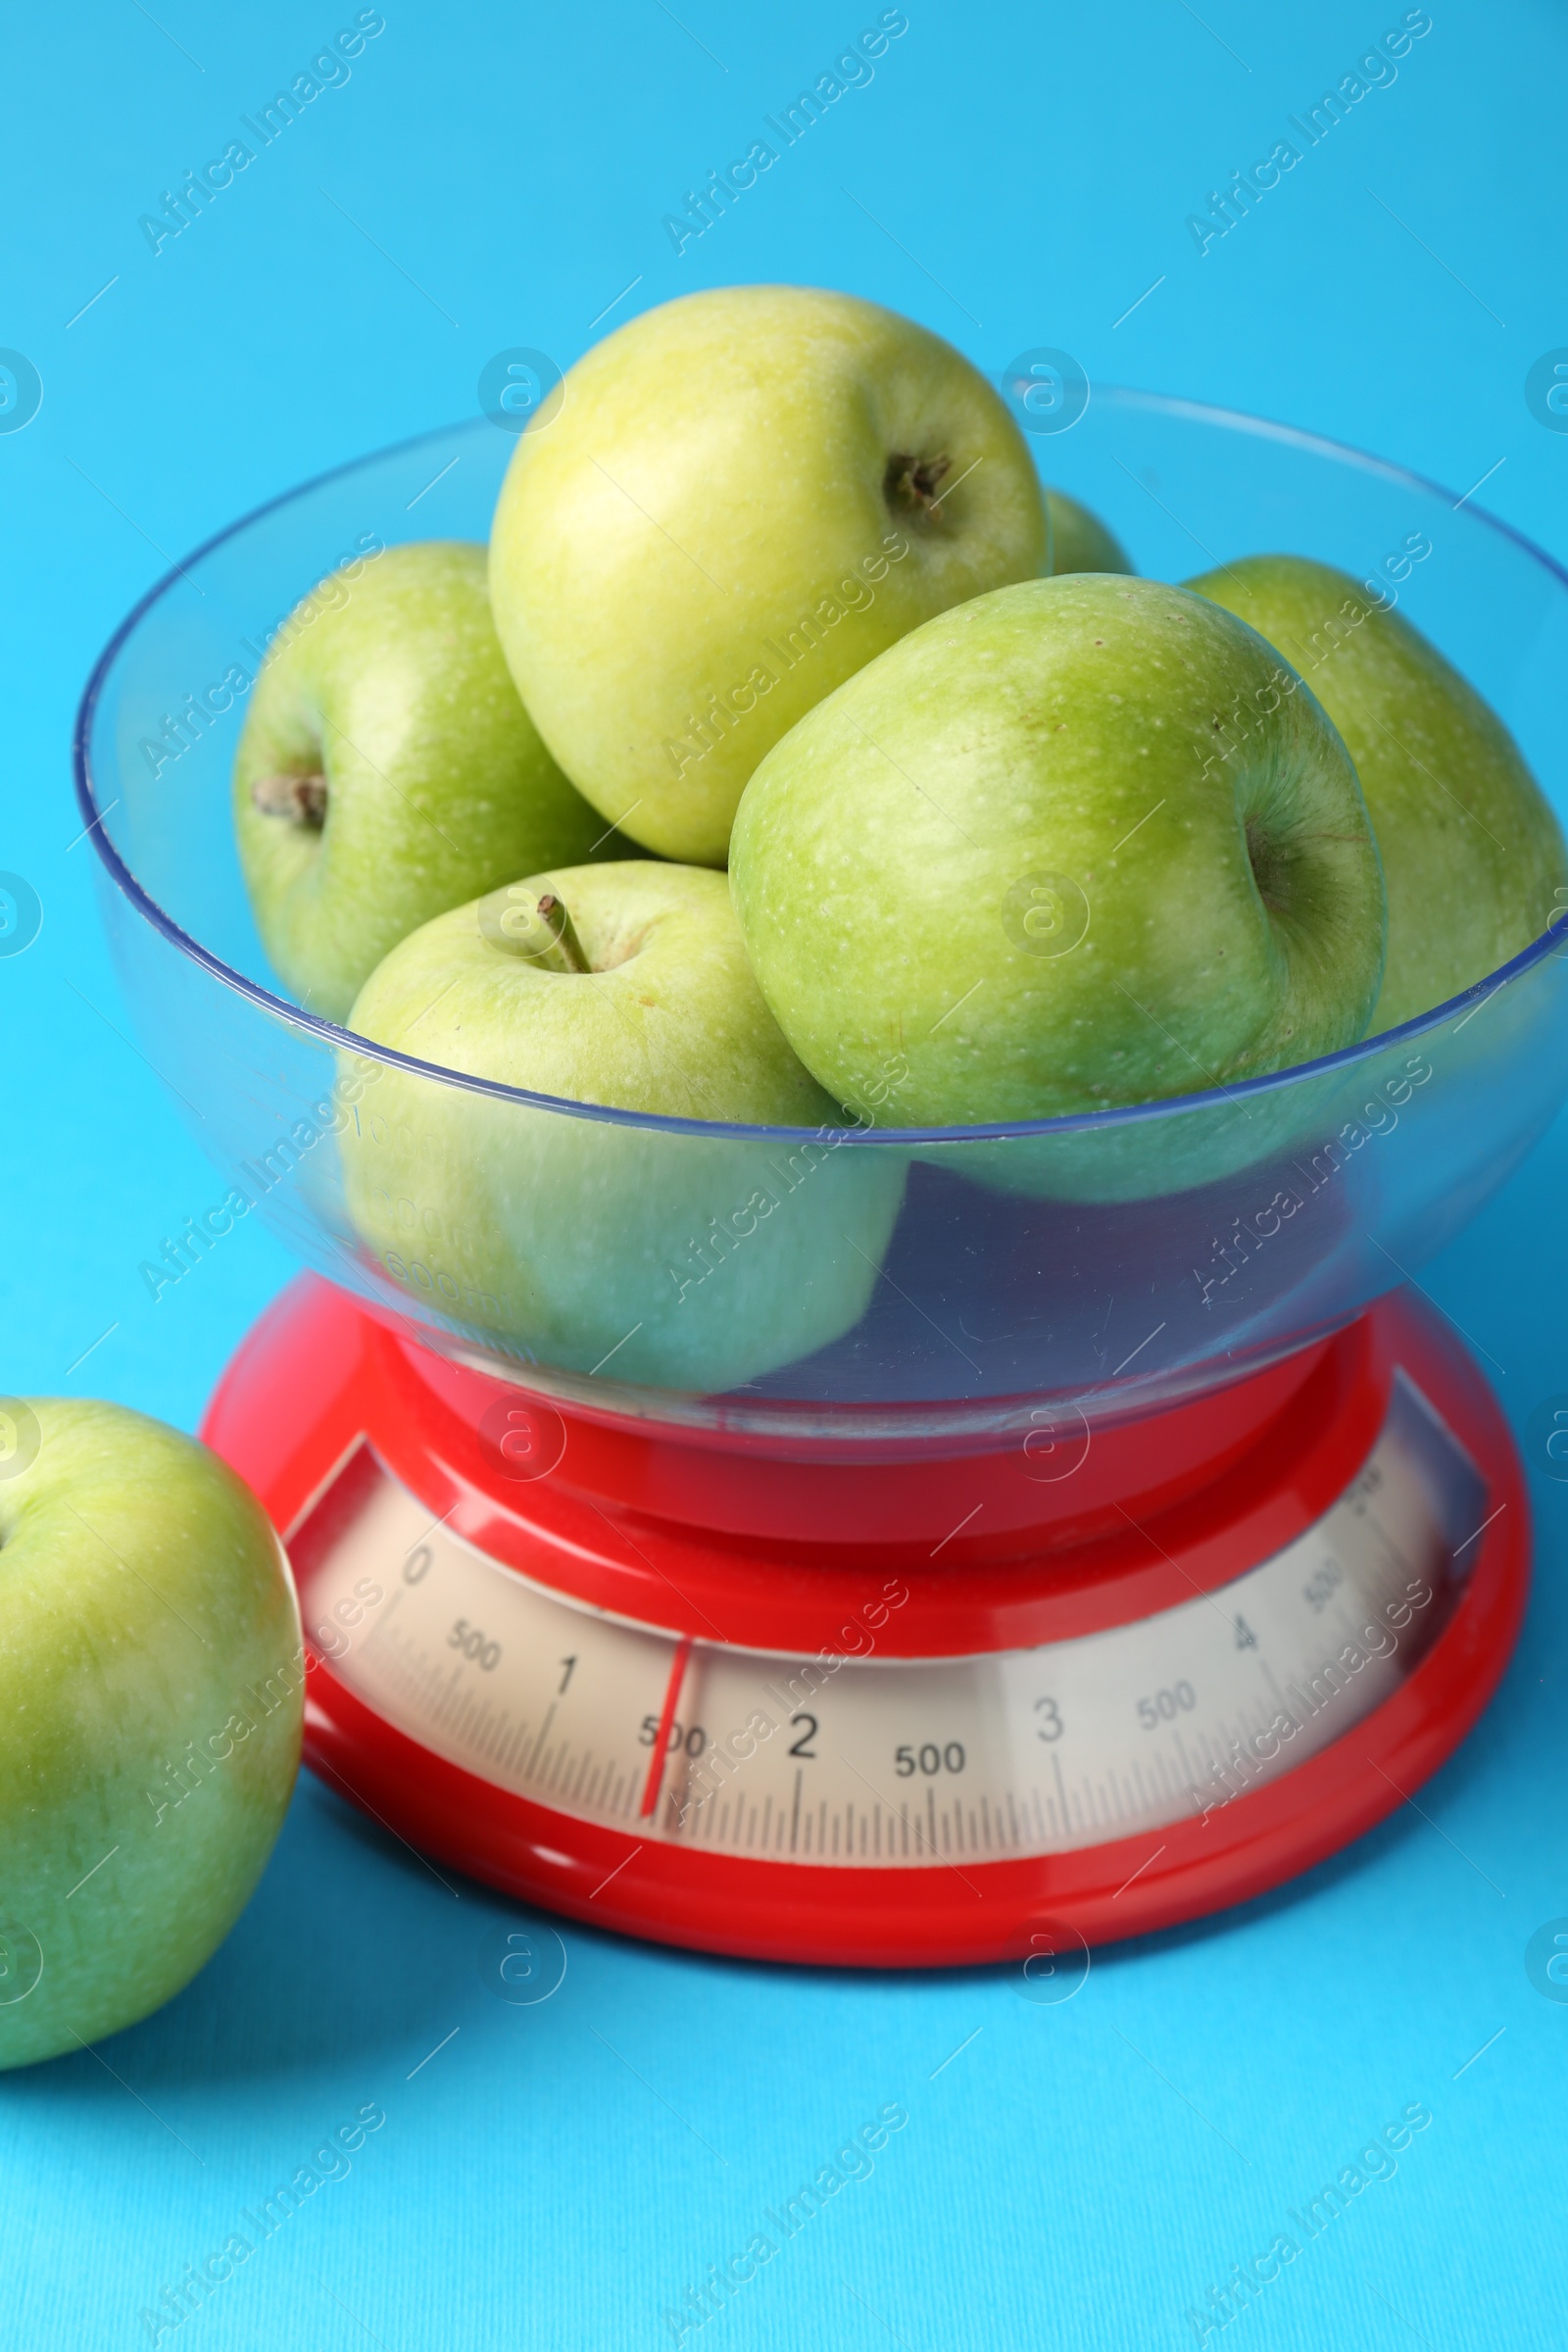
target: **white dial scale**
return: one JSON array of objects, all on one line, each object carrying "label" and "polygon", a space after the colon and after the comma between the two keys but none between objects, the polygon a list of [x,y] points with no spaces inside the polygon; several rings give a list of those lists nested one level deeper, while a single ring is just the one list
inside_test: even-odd
[{"label": "white dial scale", "polygon": [[[301,1594],[307,1629],[338,1678],[370,1708],[431,1752],[559,1813],[665,1842],[787,1863],[904,1868],[1052,1854],[1159,1828],[1282,1774],[1343,1734],[1396,1689],[1440,1629],[1461,1579],[1486,1489],[1467,1457],[1402,1374],[1378,1442],[1360,1473],[1321,1519],[1287,1547],[1223,1587],[1158,1613],[1070,1641],[954,1658],[791,1656],[685,1637],[622,1619],[533,1582],[448,1532],[377,1461],[362,1509],[310,1565]],[[888,1638],[897,1639],[897,1601],[889,1598]]]}]

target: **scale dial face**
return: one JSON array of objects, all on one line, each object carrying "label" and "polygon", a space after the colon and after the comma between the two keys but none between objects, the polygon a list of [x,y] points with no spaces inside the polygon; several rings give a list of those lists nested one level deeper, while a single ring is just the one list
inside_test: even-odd
[{"label": "scale dial face", "polygon": [[[1068,1641],[952,1659],[776,1655],[629,1623],[535,1583],[452,1535],[363,1446],[344,1470],[356,1507],[329,1490],[297,1536],[306,1632],[335,1676],[368,1706],[431,1752],[557,1813],[667,1844],[787,1864],[946,1869],[1069,1851],[1204,1815],[1290,1770],[1345,1733],[1395,1690],[1433,1641],[1460,1592],[1487,1512],[1485,1484],[1464,1451],[1401,1373],[1378,1441],[1358,1475],[1326,1513],[1289,1546],[1221,1587],[1161,1612]],[[870,1575],[844,1598],[886,1636],[906,1598],[897,1579]]]}]

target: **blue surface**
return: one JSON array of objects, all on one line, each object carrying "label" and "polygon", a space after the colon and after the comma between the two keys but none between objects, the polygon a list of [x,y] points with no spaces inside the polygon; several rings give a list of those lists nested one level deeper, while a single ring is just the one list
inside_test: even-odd
[{"label": "blue surface", "polygon": [[[290,1269],[254,1219],[154,1305],[136,1264],[211,1195],[212,1175],[124,1033],[67,782],[74,698],[101,641],[169,558],[304,474],[473,408],[484,363],[519,344],[569,358],[627,282],[610,322],[693,285],[783,277],[851,287],[912,312],[994,367],[1033,345],[1066,347],[1089,371],[1279,416],[1386,453],[1455,485],[1568,556],[1568,443],[1526,406],[1526,371],[1561,343],[1560,103],[1568,37],[1555,8],[1437,0],[1432,30],[1230,233],[1200,254],[1184,220],[1402,16],[1398,7],[1141,0],[1111,13],[909,0],[909,29],[733,210],[677,258],[661,220],[878,14],[821,0],[762,14],[718,0],[539,11],[387,4],[385,30],[203,215],[154,256],[137,222],[356,12],[97,4],[8,27],[7,266],[0,337],[38,368],[42,410],[0,445],[7,576],[0,866],[25,874],[44,906],[36,944],[0,964],[7,1108],[1,1388],[111,1395],[192,1427],[224,1356]],[[999,1972],[873,1980],[715,1964],[570,1930],[561,1990],[532,2008],[492,1998],[477,1964],[502,1906],[430,1871],[306,1779],[263,1886],[223,1951],[165,2013],[102,2048],[0,2082],[0,2344],[46,2348],[149,2341],[141,2314],[364,2107],[385,2122],[177,2330],[182,2348],[620,2346],[673,2341],[662,2315],[888,2103],[909,2121],[688,2343],[756,2347],[1159,2346],[1199,2340],[1185,2316],[1413,2101],[1433,2121],[1223,2331],[1227,2346],[1474,2346],[1559,2340],[1567,2322],[1559,2193],[1568,2008],[1540,1997],[1523,1964],[1531,1932],[1568,1910],[1563,1684],[1568,1493],[1537,1464],[1538,1595],[1502,1698],[1413,1809],[1289,1891],[1222,1921],[1103,1954],[1071,2002],[1034,2006]],[[1567,1381],[1560,1337],[1568,1132],[1561,1126],[1426,1282],[1491,1359],[1515,1429]]]}]

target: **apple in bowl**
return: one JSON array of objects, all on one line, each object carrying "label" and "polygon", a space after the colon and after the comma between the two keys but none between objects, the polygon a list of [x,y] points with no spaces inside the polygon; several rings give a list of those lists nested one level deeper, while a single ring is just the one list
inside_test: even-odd
[{"label": "apple in bowl", "polygon": [[[1484,700],[1418,629],[1342,571],[1298,556],[1245,557],[1187,583],[1259,630],[1306,681],[1334,721],[1353,758],[1382,855],[1390,908],[1386,971],[1370,1026],[1374,1035],[1400,1025],[1481,982],[1543,934],[1559,911],[1558,888],[1568,881],[1568,850],[1560,825],[1509,733]],[[1226,723],[1240,737],[1253,720],[1245,710]]]},{"label": "apple in bowl", "polygon": [[[386,957],[360,994],[351,1022],[360,1035],[438,1067],[429,1075],[389,1065],[372,1108],[342,1135],[346,1196],[354,1224],[391,1288],[525,1363],[696,1393],[729,1390],[827,1344],[860,1319],[898,1213],[907,1169],[903,1154],[846,1134],[846,1119],[790,1050],[752,978],[723,875],[703,868],[637,860],[539,874],[423,925]],[[517,1088],[555,1101],[520,1104],[489,1088]],[[655,1116],[614,1119],[605,1107]]]},{"label": "apple in bowl", "polygon": [[313,590],[283,625],[259,675],[235,759],[234,816],[241,862],[262,940],[278,974],[307,1008],[338,1022],[386,950],[427,918],[535,865],[626,855],[625,845],[573,789],[544,747],[514,687],[491,622],[483,547],[436,540],[394,547],[369,562],[353,578],[335,573]]},{"label": "apple in bowl", "polygon": [[524,703],[556,760],[606,820],[668,858],[722,866],[735,808],[752,770],[805,712],[912,626],[988,589],[1038,575],[1049,558],[1045,505],[1026,442],[998,392],[958,352],[909,319],[846,294],[761,284],[692,294],[645,314],[590,350],[564,377],[559,401],[520,436],[493,519],[490,579],[497,628]]},{"label": "apple in bowl", "polygon": [[1049,576],[1077,572],[1132,574],[1136,568],[1118,539],[1091,509],[1070,495],[1055,488],[1045,489],[1049,536],[1049,561],[1045,568]]},{"label": "apple in bowl", "polygon": [[[1069,1116],[1221,1088],[1348,1046],[1363,1034],[1382,981],[1386,919],[1381,863],[1353,766],[1335,728],[1308,690],[1280,691],[1278,655],[1255,631],[1190,591],[1118,575],[1078,574],[1001,589],[913,631],[815,710],[764,760],[743,798],[732,842],[730,885],[761,992],[801,1059],[838,1100],[855,1103],[866,1072],[896,1047],[909,1066],[898,1099],[900,1125],[961,1128]],[[1265,1109],[1206,1166],[1207,1135],[1190,1137],[1192,1165],[1150,1166],[1151,1139],[1138,1126],[947,1151],[948,1164],[1027,1190],[1089,1187],[1105,1198],[1200,1182],[1279,1143]],[[1223,757],[1222,713],[1259,694],[1271,706],[1238,758]]]}]

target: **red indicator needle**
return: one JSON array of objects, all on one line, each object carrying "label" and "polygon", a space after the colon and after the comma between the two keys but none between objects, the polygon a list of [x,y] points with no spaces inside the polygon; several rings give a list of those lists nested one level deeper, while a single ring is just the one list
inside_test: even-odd
[{"label": "red indicator needle", "polygon": [[640,1811],[641,1818],[649,1818],[654,1814],[659,1800],[666,1759],[666,1747],[692,1644],[692,1637],[686,1636],[679,1642],[666,1690]]}]

